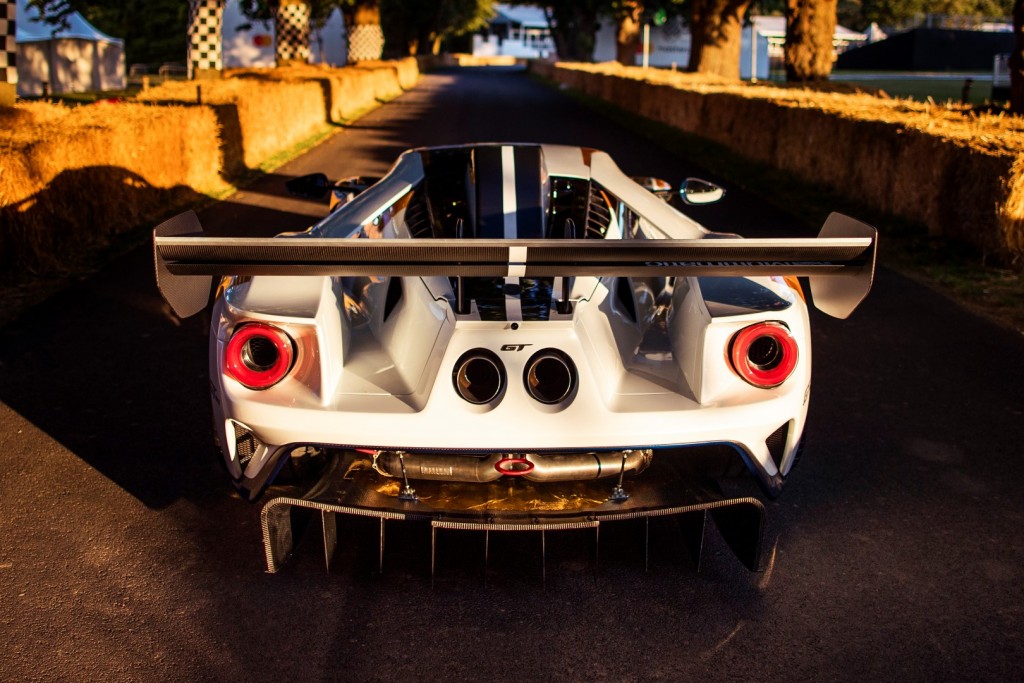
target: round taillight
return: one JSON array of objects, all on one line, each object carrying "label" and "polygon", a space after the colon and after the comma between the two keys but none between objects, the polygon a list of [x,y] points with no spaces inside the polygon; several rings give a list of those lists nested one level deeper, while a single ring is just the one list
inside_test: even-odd
[{"label": "round taillight", "polygon": [[291,368],[294,357],[294,345],[289,336],[278,328],[262,323],[248,323],[238,327],[229,341],[225,353],[225,368],[228,375],[250,389],[259,390],[268,388],[282,380]]},{"label": "round taillight", "polygon": [[577,376],[575,365],[568,355],[556,349],[544,349],[534,354],[527,363],[524,373],[524,381],[528,394],[539,402],[550,405],[560,403],[569,398],[576,386]]},{"label": "round taillight", "polygon": [[781,385],[792,373],[796,366],[798,358],[798,349],[795,339],[784,325],[777,323],[760,323],[744,328],[734,335],[730,349],[730,360],[734,369],[745,381],[759,388],[772,388]]},{"label": "round taillight", "polygon": [[464,400],[476,405],[482,405],[490,403],[499,397],[505,389],[506,377],[503,364],[493,353],[485,349],[473,349],[462,355],[456,363],[453,372],[453,383],[457,392]]}]

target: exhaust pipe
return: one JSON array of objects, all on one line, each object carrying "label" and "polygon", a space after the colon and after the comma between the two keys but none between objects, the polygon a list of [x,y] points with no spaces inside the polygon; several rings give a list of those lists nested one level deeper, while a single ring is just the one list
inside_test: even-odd
[{"label": "exhaust pipe", "polygon": [[506,384],[506,374],[503,364],[494,353],[486,349],[479,348],[468,351],[462,355],[456,363],[453,372],[453,384],[458,394],[467,402],[477,405],[485,405],[499,398],[503,392]]},{"label": "exhaust pipe", "polygon": [[[403,453],[406,475],[411,479],[484,483],[494,481],[504,476],[520,477],[532,481],[584,481],[616,476],[623,472],[642,472],[654,458],[652,449],[641,450],[549,455],[527,454],[510,455],[498,453],[482,456],[460,455],[438,455],[411,453]],[[393,451],[379,451],[374,454],[373,469],[386,477],[402,477],[402,467],[398,453]]]},{"label": "exhaust pipe", "polygon": [[568,399],[576,388],[577,374],[575,365],[569,356],[560,350],[549,348],[537,352],[528,360],[524,374],[524,383],[529,396],[542,403],[551,405],[560,403]]}]

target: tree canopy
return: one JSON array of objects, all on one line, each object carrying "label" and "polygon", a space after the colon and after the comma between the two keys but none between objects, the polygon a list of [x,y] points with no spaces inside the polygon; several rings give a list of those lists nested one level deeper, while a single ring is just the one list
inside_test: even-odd
[{"label": "tree canopy", "polygon": [[1007,17],[1011,15],[1014,0],[840,0],[838,10],[839,23],[861,31],[873,22],[883,25],[894,25],[927,14],[941,14],[953,16],[966,16]]},{"label": "tree canopy", "polygon": [[37,11],[48,23],[58,26],[63,25],[72,12],[78,11],[99,29],[108,34],[125,40],[126,62],[156,64],[167,62],[184,62],[186,48],[185,35],[189,4],[183,0],[29,0],[29,12]]},{"label": "tree canopy", "polygon": [[443,41],[484,28],[494,15],[494,0],[380,0],[381,21],[386,37],[388,53],[395,55],[438,53]]}]

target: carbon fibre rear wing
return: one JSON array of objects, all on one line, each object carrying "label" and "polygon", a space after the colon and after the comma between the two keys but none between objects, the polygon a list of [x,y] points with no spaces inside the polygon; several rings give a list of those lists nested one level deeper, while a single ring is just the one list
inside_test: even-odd
[{"label": "carbon fibre rear wing", "polygon": [[828,218],[817,238],[771,239],[598,240],[410,239],[374,239],[326,238],[303,235],[284,238],[228,238],[204,236],[197,215],[190,211],[169,220],[154,229],[154,249],[157,283],[162,295],[180,317],[187,317],[206,307],[213,275],[340,276],[425,276],[429,275],[486,277],[629,276],[808,276],[816,308],[836,318],[847,318],[871,289],[875,264],[876,229],[836,212]]}]

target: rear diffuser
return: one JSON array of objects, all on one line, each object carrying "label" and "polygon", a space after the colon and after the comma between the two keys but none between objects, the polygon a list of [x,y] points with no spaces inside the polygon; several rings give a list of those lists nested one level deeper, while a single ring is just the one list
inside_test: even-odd
[{"label": "rear diffuser", "polygon": [[329,571],[337,540],[336,513],[380,519],[380,561],[383,565],[384,521],[430,521],[432,533],[432,570],[437,529],[495,532],[527,531],[540,532],[553,531],[600,528],[600,523],[677,515],[697,517],[693,538],[687,540],[698,566],[709,516],[736,557],[751,571],[760,571],[764,521],[764,505],[753,497],[727,498],[712,480],[699,480],[674,468],[670,459],[656,459],[642,474],[626,479],[620,491],[614,478],[577,482],[532,482],[511,476],[491,483],[470,483],[415,480],[415,492],[400,479],[383,477],[371,469],[369,457],[348,451],[331,459],[318,483],[302,497],[274,497],[265,504],[260,515],[268,573],[277,573],[292,554],[294,543],[291,509],[298,508],[320,513],[326,564]]}]

